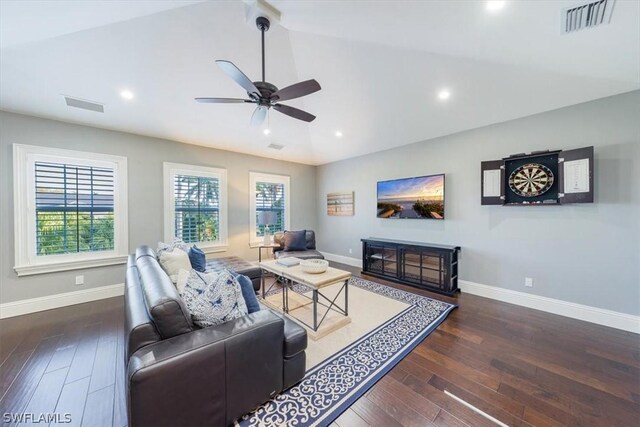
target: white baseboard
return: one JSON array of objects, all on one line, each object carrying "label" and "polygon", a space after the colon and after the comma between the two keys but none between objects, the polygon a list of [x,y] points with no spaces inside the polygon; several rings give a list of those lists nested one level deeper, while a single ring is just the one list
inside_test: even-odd
[{"label": "white baseboard", "polygon": [[[555,299],[507,289],[472,282],[463,280],[459,280],[458,284],[461,291],[467,293],[538,310],[563,316],[619,329],[640,334],[640,316],[632,315]],[[327,260],[337,262],[356,267],[362,267],[362,260],[360,259],[330,253],[322,252]]]},{"label": "white baseboard", "polygon": [[464,292],[542,311],[589,322],[619,329],[640,334],[640,316],[632,315],[580,304],[545,297],[512,290],[495,287],[463,280],[458,280],[459,288]]},{"label": "white baseboard", "polygon": [[0,304],[0,319],[12,317],[36,312],[99,300],[124,295],[124,284],[111,285],[59,294]]},{"label": "white baseboard", "polygon": [[329,253],[325,252],[321,252],[327,260],[336,262],[356,267],[362,268],[362,260],[357,258],[350,257]]}]

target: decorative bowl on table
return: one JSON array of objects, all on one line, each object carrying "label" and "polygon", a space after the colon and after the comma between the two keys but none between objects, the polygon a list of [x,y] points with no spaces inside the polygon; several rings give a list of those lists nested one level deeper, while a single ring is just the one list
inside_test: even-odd
[{"label": "decorative bowl on table", "polygon": [[327,270],[329,263],[328,261],[320,259],[311,259],[307,260],[303,260],[299,262],[304,272],[314,274],[318,274],[323,273]]}]

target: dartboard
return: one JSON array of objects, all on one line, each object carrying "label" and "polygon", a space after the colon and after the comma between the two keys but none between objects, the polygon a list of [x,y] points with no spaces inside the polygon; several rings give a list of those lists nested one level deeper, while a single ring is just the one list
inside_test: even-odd
[{"label": "dartboard", "polygon": [[525,197],[533,197],[541,195],[548,191],[551,187],[554,181],[554,176],[551,170],[545,166],[537,163],[529,163],[519,167],[512,172],[509,178],[509,188],[516,194]]}]

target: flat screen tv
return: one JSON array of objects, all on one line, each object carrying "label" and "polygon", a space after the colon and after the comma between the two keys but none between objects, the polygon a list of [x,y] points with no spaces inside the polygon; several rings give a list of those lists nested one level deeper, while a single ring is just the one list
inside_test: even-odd
[{"label": "flat screen tv", "polygon": [[377,218],[422,219],[436,219],[441,220],[445,218],[444,205],[445,174],[434,175],[408,178],[377,182]]}]

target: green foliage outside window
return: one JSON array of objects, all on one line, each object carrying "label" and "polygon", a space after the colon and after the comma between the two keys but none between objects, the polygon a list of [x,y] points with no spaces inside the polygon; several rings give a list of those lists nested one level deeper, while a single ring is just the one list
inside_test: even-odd
[{"label": "green foliage outside window", "polygon": [[284,231],[285,215],[284,184],[258,182],[256,185],[256,235],[262,237],[265,233],[266,225],[259,225],[258,216],[260,211],[275,211],[277,218],[276,224],[270,224],[269,227],[271,234],[278,232]]},{"label": "green foliage outside window", "polygon": [[48,212],[37,212],[37,255],[47,255],[94,251],[105,251],[114,249],[114,220],[113,213],[99,214],[94,214],[82,212],[46,211]]},{"label": "green foliage outside window", "polygon": [[176,236],[188,243],[203,242],[210,242],[219,240],[219,182],[216,178],[176,175],[174,183],[175,211],[175,228]]}]

